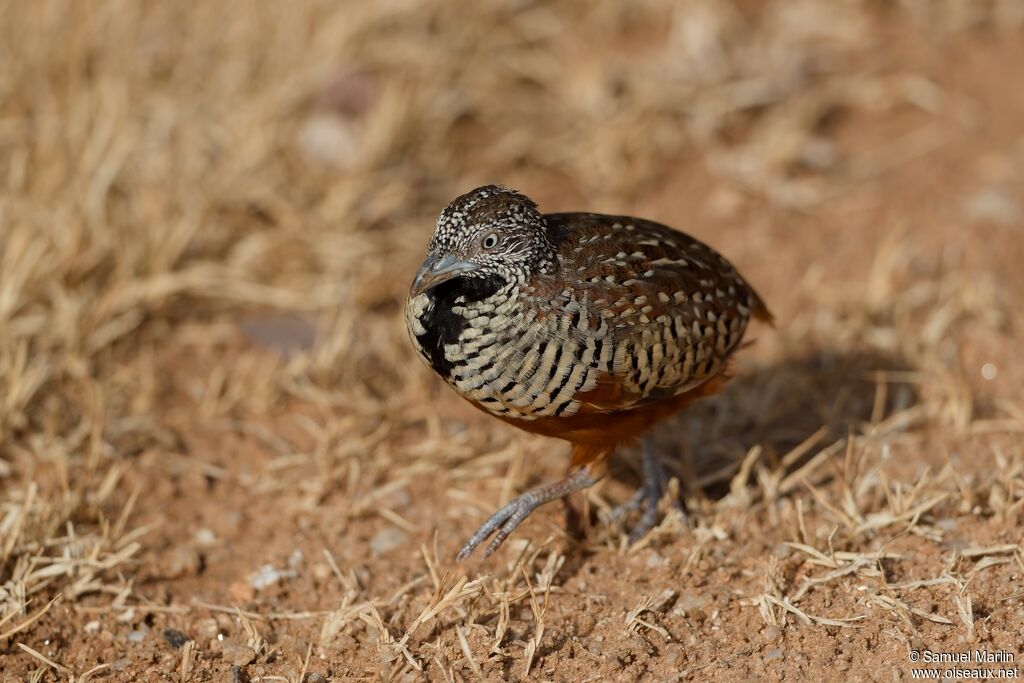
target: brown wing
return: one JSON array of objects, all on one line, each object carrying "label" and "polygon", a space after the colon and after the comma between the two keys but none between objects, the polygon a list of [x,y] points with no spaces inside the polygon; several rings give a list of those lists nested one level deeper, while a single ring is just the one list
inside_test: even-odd
[{"label": "brown wing", "polygon": [[[563,291],[541,293],[554,306],[568,299],[579,301],[578,316],[587,315],[587,324],[571,326],[572,333],[581,337],[603,335],[601,344],[611,347],[602,366],[599,353],[596,384],[574,397],[581,403],[579,414],[617,412],[668,399],[694,389],[723,371],[727,358],[739,345],[751,316],[770,322],[771,317],[760,297],[725,258],[695,238],[657,223],[625,217],[590,214],[553,214],[546,216],[553,233],[558,235],[561,267],[557,280]],[[583,337],[580,344],[594,344]]]}]

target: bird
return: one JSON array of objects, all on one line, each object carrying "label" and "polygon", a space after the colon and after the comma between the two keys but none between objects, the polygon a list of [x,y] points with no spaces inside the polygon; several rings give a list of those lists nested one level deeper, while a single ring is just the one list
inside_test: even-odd
[{"label": "bird", "polygon": [[773,318],[762,298],[722,255],[690,235],[651,220],[595,213],[541,213],[534,201],[516,190],[488,184],[456,197],[440,213],[424,260],[414,277],[404,311],[409,336],[419,357],[462,397],[481,410],[523,430],[570,442],[572,455],[565,478],[524,492],[491,515],[458,551],[457,560],[463,560],[491,536],[483,557],[490,556],[537,507],[593,485],[606,474],[609,457],[620,447],[642,442],[643,485],[621,511],[646,507],[629,540],[636,540],[657,523],[659,501],[669,487],[664,467],[648,433],[653,426],[698,399],[719,392],[730,375],[729,364],[752,318],[771,324]]}]

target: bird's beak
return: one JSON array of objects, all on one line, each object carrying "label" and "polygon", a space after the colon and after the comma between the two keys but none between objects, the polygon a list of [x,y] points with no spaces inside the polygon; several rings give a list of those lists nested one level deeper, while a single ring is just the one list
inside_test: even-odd
[{"label": "bird's beak", "polygon": [[478,269],[478,265],[468,261],[459,260],[450,255],[438,257],[431,255],[423,262],[417,272],[412,285],[413,296],[417,296],[431,288],[460,275]]}]

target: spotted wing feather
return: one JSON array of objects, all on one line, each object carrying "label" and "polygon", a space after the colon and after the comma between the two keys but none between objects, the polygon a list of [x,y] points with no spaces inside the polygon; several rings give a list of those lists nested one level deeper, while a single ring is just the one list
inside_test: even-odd
[{"label": "spotted wing feather", "polygon": [[763,301],[722,256],[695,238],[657,223],[630,218],[592,214],[551,214],[546,217],[553,232],[562,232],[559,256],[561,267],[558,280],[561,291],[540,292],[551,315],[570,315],[576,324],[564,326],[580,348],[592,348],[598,338],[603,352],[589,362],[597,365],[595,381],[576,397],[582,413],[606,413],[632,409],[692,391],[723,371],[730,354],[738,347],[751,316],[771,321]]}]

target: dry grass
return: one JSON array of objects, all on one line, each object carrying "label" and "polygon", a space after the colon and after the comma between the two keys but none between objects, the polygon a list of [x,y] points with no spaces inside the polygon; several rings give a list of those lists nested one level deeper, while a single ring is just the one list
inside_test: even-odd
[{"label": "dry grass", "polygon": [[[0,656],[28,680],[128,680],[152,668],[173,681],[374,677],[579,679],[834,674],[834,658],[904,675],[907,648],[1019,647],[1024,559],[1019,530],[1024,512],[1024,375],[1019,366],[1024,145],[1018,125],[1024,105],[1011,90],[1024,16],[1014,0],[947,2],[718,1],[610,3],[294,2],[0,2]],[[697,527],[687,531],[673,514],[632,549],[599,516],[627,490],[616,480],[588,493],[580,519],[566,527],[554,510],[530,521],[489,564],[453,566],[453,547],[489,507],[562,467],[551,443],[517,434],[461,407],[412,357],[398,311],[438,208],[458,192],[483,181],[518,186],[551,210],[587,209],[648,215],[684,228],[722,248],[763,291],[780,319],[745,355],[733,386],[658,434],[668,452],[685,451],[675,471]],[[156,635],[167,624],[190,634],[179,652]],[[866,661],[868,643],[884,643],[886,661]]]}]

